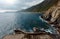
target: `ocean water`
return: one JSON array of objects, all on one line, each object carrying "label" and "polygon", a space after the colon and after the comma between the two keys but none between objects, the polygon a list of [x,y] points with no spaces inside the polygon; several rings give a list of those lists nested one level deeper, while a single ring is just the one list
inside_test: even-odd
[{"label": "ocean water", "polygon": [[0,38],[1,38],[6,35],[12,33],[13,33],[13,32],[15,28],[18,29],[22,30],[26,32],[33,32],[33,27],[38,27],[39,29],[44,28],[46,32],[55,33],[56,33],[55,28],[51,27],[52,26],[48,24],[45,20],[41,18],[42,14],[40,14],[33,12],[17,12],[15,13],[0,13]]}]

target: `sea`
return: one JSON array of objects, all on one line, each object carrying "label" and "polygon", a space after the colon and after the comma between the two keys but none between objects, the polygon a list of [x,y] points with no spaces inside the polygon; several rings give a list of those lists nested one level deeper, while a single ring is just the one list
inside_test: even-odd
[{"label": "sea", "polygon": [[40,29],[44,28],[46,32],[49,32],[53,34],[55,33],[56,35],[56,31],[54,27],[50,27],[52,26],[49,24],[42,18],[40,17],[44,14],[42,14],[39,12],[40,13],[36,12],[37,13],[33,12],[3,12],[1,13],[0,14],[0,39],[1,39],[5,36],[9,34],[12,34],[14,31],[14,29],[19,29],[26,32],[33,32],[33,27],[36,27]]}]

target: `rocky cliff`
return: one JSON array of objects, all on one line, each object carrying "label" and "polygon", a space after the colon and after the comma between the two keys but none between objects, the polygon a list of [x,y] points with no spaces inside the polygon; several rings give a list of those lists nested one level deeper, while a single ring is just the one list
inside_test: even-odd
[{"label": "rocky cliff", "polygon": [[60,0],[57,0],[57,3],[52,6],[47,10],[45,12],[43,17],[45,17],[43,18],[49,21],[54,24],[54,26],[60,34]]},{"label": "rocky cliff", "polygon": [[58,17],[60,20],[60,0],[57,0],[57,3],[55,4],[47,10],[45,12],[44,17],[46,17],[46,19],[50,17],[49,16],[51,17],[50,21],[55,22],[53,21],[58,20]]}]

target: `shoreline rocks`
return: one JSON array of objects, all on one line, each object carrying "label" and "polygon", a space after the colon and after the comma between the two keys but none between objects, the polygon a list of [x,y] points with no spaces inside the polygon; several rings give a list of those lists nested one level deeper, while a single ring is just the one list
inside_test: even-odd
[{"label": "shoreline rocks", "polygon": [[38,34],[39,33],[35,34],[22,34],[24,33],[19,34],[9,35],[6,36],[2,39],[51,39],[56,38],[52,35],[51,37],[51,34],[49,34],[45,32],[46,33],[42,33]]}]

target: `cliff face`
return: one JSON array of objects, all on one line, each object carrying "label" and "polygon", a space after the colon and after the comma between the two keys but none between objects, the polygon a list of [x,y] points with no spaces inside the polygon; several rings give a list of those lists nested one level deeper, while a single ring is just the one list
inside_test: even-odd
[{"label": "cliff face", "polygon": [[54,5],[47,10],[45,12],[44,16],[46,19],[50,17],[48,16],[51,16],[51,20],[50,21],[54,22],[56,20],[60,20],[60,0],[57,1],[57,4]]},{"label": "cliff face", "polygon": [[55,22],[55,26],[54,26],[57,30],[59,33],[60,35],[60,0],[57,0],[57,4],[54,5],[47,10],[45,11],[44,15],[44,19],[50,19],[48,20],[54,24]]}]

